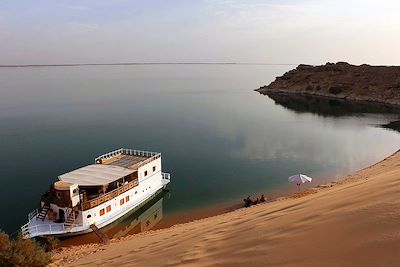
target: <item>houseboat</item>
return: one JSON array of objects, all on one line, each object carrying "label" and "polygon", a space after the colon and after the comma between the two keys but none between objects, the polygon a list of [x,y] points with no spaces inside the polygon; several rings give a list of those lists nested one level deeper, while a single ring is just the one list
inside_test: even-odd
[{"label": "houseboat", "polygon": [[161,172],[161,153],[128,149],[122,148],[97,157],[94,163],[59,176],[57,181],[51,186],[49,191],[41,196],[40,207],[29,214],[27,223],[21,227],[23,238],[29,238],[52,235],[59,236],[66,236],[83,234],[106,226],[120,218],[153,197],[158,191],[166,187],[170,180],[170,174]]}]

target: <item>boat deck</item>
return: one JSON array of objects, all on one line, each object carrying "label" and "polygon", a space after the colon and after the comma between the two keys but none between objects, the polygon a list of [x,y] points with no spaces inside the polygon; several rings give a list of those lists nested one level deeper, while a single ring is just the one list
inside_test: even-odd
[{"label": "boat deck", "polygon": [[28,221],[28,223],[21,227],[22,233],[25,238],[31,238],[36,236],[57,235],[64,234],[68,232],[82,231],[89,228],[82,225],[74,224],[67,227],[65,223],[58,223],[51,221],[46,218],[44,220],[40,219],[35,216]]},{"label": "boat deck", "polygon": [[161,153],[156,152],[144,151],[128,149],[121,149],[123,148],[107,153],[95,158],[95,163],[98,164],[113,165],[126,168],[133,169],[138,169],[142,165],[161,157]]},{"label": "boat deck", "polygon": [[102,164],[119,166],[122,167],[133,169],[140,163],[148,159],[148,157],[139,156],[127,155],[121,154],[116,156],[115,156],[103,162],[102,163]]}]

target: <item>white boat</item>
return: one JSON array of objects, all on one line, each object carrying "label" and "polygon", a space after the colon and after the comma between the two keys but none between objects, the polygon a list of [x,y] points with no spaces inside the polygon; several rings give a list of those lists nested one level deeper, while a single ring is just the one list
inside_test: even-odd
[{"label": "white boat", "polygon": [[41,196],[40,208],[28,214],[28,222],[21,227],[23,238],[29,238],[52,235],[59,236],[77,235],[91,232],[93,228],[102,228],[117,220],[149,199],[170,182],[170,174],[161,172],[161,153],[126,149],[122,148],[100,156],[95,159],[95,163],[64,174],[58,177],[59,181],[55,182],[47,193]]}]

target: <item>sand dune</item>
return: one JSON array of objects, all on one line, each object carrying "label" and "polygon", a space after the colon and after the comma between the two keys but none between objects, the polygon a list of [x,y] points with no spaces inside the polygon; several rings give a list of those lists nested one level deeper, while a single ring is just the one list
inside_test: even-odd
[{"label": "sand dune", "polygon": [[67,261],[72,266],[400,266],[400,151],[381,162],[358,172],[337,183],[312,190],[303,196],[297,196],[238,210],[228,213],[160,230],[144,233],[114,241],[107,245],[87,245],[64,250],[54,255],[55,265],[64,265]]}]

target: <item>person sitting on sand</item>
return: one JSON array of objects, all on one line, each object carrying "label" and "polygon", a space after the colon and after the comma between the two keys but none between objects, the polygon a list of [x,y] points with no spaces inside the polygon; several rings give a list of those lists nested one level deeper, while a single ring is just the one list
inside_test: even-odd
[{"label": "person sitting on sand", "polygon": [[260,202],[265,202],[266,200],[263,194],[262,193],[260,200]]},{"label": "person sitting on sand", "polygon": [[258,197],[252,204],[252,205],[256,205],[260,202]]},{"label": "person sitting on sand", "polygon": [[251,199],[249,195],[246,199],[243,199],[244,203],[244,207],[248,207],[252,205],[253,201]]}]

